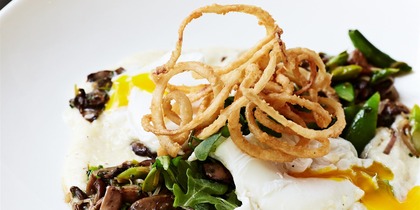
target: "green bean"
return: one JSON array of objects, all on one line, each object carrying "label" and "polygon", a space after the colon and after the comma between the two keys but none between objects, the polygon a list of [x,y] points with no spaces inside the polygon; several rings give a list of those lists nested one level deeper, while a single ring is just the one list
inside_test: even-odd
[{"label": "green bean", "polygon": [[147,176],[142,184],[142,191],[145,192],[150,192],[154,190],[158,187],[160,178],[160,170],[154,167],[151,170]]},{"label": "green bean", "polygon": [[144,178],[146,177],[150,170],[149,167],[141,166],[137,166],[139,167],[132,167],[127,169],[121,173],[115,178],[117,178],[117,182],[122,183],[127,182],[131,179],[135,179]]},{"label": "green bean", "polygon": [[410,72],[412,69],[413,68],[406,63],[404,62],[400,62],[398,61],[394,63],[389,67],[394,68],[396,68],[402,70],[399,72]]},{"label": "green bean", "polygon": [[395,68],[383,68],[385,69],[381,69],[374,71],[372,77],[370,81],[371,84],[377,84],[382,81],[386,80],[389,76],[393,75],[399,72],[399,69]]},{"label": "green bean", "polygon": [[356,78],[360,73],[362,71],[362,67],[357,65],[349,65],[345,66],[341,66],[337,67],[331,71],[333,81],[340,81],[352,79]]},{"label": "green bean", "polygon": [[420,107],[416,104],[411,111],[410,117],[411,131],[411,139],[413,143],[414,147],[419,154],[420,152]]},{"label": "green bean", "polygon": [[355,48],[359,50],[366,58],[370,63],[377,67],[384,68],[392,67],[393,68],[399,68],[402,72],[407,72],[411,71],[412,67],[407,64],[403,62],[399,62],[392,58],[387,54],[381,51],[372,44],[357,30],[349,30],[349,36]]},{"label": "green bean", "polygon": [[348,51],[343,51],[345,52],[342,52],[336,56],[335,56],[328,60],[329,61],[325,64],[326,66],[326,67],[329,71],[339,66],[345,65],[349,56],[347,52]]},{"label": "green bean", "polygon": [[349,102],[353,102],[354,101],[355,95],[354,89],[351,83],[347,82],[343,82],[345,83],[341,83],[335,86],[334,87],[335,90],[339,97]]},{"label": "green bean", "polygon": [[[348,106],[343,108],[344,110],[346,122],[347,125],[351,125],[356,115],[359,111],[362,108],[360,107],[362,106],[353,104],[353,105]],[[345,131],[342,133],[346,133]],[[345,126],[348,127],[350,126]]]},{"label": "green bean", "polygon": [[354,118],[344,137],[351,142],[355,147],[359,154],[361,153],[368,142],[375,136],[376,130],[379,103],[380,101],[380,97],[379,93],[376,93],[367,100],[363,106],[358,112]]}]

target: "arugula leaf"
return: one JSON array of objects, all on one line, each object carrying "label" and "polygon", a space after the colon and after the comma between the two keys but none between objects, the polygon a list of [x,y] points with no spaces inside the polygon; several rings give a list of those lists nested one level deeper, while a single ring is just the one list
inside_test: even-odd
[{"label": "arugula leaf", "polygon": [[156,169],[161,169],[161,173],[164,179],[165,187],[172,191],[173,189],[173,185],[178,182],[177,177],[177,169],[179,158],[176,158],[172,159],[168,156],[160,156],[158,157],[157,157],[153,167],[158,168]]},{"label": "arugula leaf", "polygon": [[217,133],[212,135],[211,136],[204,140],[194,149],[195,155],[196,156],[198,160],[202,161],[206,160],[210,152],[214,151],[219,144],[225,139],[220,137],[222,137],[222,135],[221,133]]},{"label": "arugula leaf", "polygon": [[[237,207],[241,204],[233,190],[227,185],[209,180],[205,179],[203,172],[200,167],[200,161],[195,161],[189,162],[181,158],[181,156],[174,158],[167,156],[162,156],[157,158],[153,167],[160,171],[163,177],[166,188],[173,192],[175,197],[174,206],[179,207],[177,206],[192,208],[200,210],[231,210]],[[221,138],[219,133],[216,139]]]},{"label": "arugula leaf", "polygon": [[237,207],[237,206],[227,201],[220,197],[214,197],[218,195],[219,196],[223,195],[228,191],[228,186],[226,185],[214,182],[204,179],[198,179],[194,178],[191,169],[187,169],[186,173],[188,180],[188,187],[186,194],[178,184],[174,184],[173,191],[175,196],[174,205],[176,207],[184,206],[193,207],[199,204],[206,203],[214,204],[217,210],[231,210]]},{"label": "arugula leaf", "polygon": [[197,145],[201,143],[202,140],[193,135],[193,134],[192,132],[188,140],[188,146],[192,149],[194,149]]},{"label": "arugula leaf", "polygon": [[216,208],[212,205],[207,203],[201,203],[196,205],[192,208],[195,210],[213,210]]},{"label": "arugula leaf", "polygon": [[156,162],[155,163],[162,167],[164,170],[168,170],[169,167],[171,162],[171,158],[168,156],[160,156],[156,158]]},{"label": "arugula leaf", "polygon": [[240,206],[242,203],[238,198],[235,192],[235,190],[232,190],[231,192],[227,194],[227,196],[226,200],[230,203],[234,204],[238,206]]},{"label": "arugula leaf", "polygon": [[226,138],[230,137],[230,134],[227,124],[220,129],[220,131],[221,135]]}]

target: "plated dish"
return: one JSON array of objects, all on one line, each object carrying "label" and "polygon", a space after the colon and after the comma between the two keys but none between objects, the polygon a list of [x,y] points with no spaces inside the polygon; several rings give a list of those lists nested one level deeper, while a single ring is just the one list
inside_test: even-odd
[{"label": "plated dish", "polygon": [[[73,85],[82,85],[88,74],[95,71],[106,69],[114,70],[121,66],[125,66],[128,72],[140,72],[134,66],[140,66],[144,64],[120,61],[140,51],[159,50],[167,52],[173,49],[176,38],[177,27],[185,16],[193,10],[210,2],[194,2],[183,3],[168,1],[151,2],[137,1],[118,2],[97,0],[87,1],[77,0],[69,2],[42,0],[37,1],[20,0],[13,1],[0,11],[1,43],[0,67],[1,75],[1,172],[1,209],[66,209],[67,205],[63,200],[61,181],[63,161],[70,145],[70,131],[67,124],[63,123],[63,111],[68,109],[68,99],[74,96]],[[245,0],[244,3],[258,5],[270,12],[285,32],[282,37],[289,47],[307,47],[318,52],[322,51],[334,56],[345,50],[351,51],[353,47],[347,35],[347,29],[358,29],[378,47],[397,59],[405,61],[413,66],[414,72],[408,76],[404,76],[394,80],[402,101],[410,107],[416,102],[418,58],[419,31],[418,2],[412,1],[397,2],[384,0],[380,4],[358,0],[346,5],[346,11],[354,11],[347,15],[343,15],[343,6],[341,2],[327,0],[321,3],[313,1],[286,2]],[[250,16],[231,14],[227,18],[211,15],[206,16],[186,28],[185,50],[214,46],[226,46],[236,49],[245,49],[253,44],[264,35],[263,28],[255,24],[255,19]],[[373,11],[391,11],[395,15],[379,16]],[[229,0],[216,1],[220,3],[237,3]],[[27,195],[23,201],[19,195]],[[31,163],[22,168],[22,163]],[[31,172],[30,179],[26,172]]]},{"label": "plated dish", "polygon": [[[181,24],[175,49],[166,60],[152,58],[160,53],[142,55],[151,62],[141,68],[148,71],[132,75],[124,73],[125,67],[89,74],[87,86],[75,88],[75,96],[70,102],[68,121],[72,124],[75,141],[66,165],[64,188],[74,209],[92,208],[117,209],[123,208],[136,209],[148,208],[241,209],[363,209],[392,208],[413,209],[418,206],[419,188],[416,183],[419,170],[418,149],[418,107],[411,110],[397,102],[398,96],[392,85],[394,76],[410,72],[411,68],[408,64],[395,60],[375,47],[358,30],[350,30],[349,35],[356,49],[350,53],[346,52],[331,57],[305,48],[287,48],[281,37],[283,32],[267,12],[258,7],[245,5],[210,5],[196,10]],[[241,12],[256,16],[266,30],[266,36],[251,48],[243,51],[233,50],[195,51],[185,54],[184,61],[180,61],[184,29],[189,22],[207,13],[225,14],[230,12]],[[169,83],[171,78],[186,71],[193,71],[195,80],[180,77],[181,84]],[[151,104],[151,114],[146,114],[145,101]],[[308,199],[301,203],[302,196]]]}]

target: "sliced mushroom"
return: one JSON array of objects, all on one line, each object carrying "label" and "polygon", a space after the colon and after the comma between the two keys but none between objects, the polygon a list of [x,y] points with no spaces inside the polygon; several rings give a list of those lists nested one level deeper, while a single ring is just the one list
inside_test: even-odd
[{"label": "sliced mushroom", "polygon": [[384,150],[383,153],[389,155],[391,151],[395,144],[396,140],[397,139],[395,135],[395,131],[391,129],[390,132],[391,130],[390,135],[390,140]]},{"label": "sliced mushroom", "polygon": [[352,51],[350,54],[348,61],[349,64],[355,64],[360,66],[363,68],[362,73],[363,74],[371,74],[371,66],[368,62],[365,57],[360,51],[356,49],[357,50]]},{"label": "sliced mushroom", "polygon": [[81,190],[81,189],[76,186],[72,186],[70,189],[70,191],[73,197],[75,197],[79,199],[79,200],[83,200],[87,198],[88,198],[87,194]]},{"label": "sliced mushroom", "polygon": [[100,71],[93,73],[89,74],[87,77],[87,82],[94,82],[105,79],[111,79],[114,75],[114,71],[108,70],[102,70],[104,71]]},{"label": "sliced mushroom", "polygon": [[84,89],[78,89],[78,92],[74,98],[69,101],[71,108],[77,108],[82,115],[87,121],[92,122],[97,119],[104,109],[106,104],[109,99],[108,91],[112,88],[112,77],[119,74],[125,70],[122,67],[114,71],[107,70],[101,71],[88,75],[87,81],[92,83],[93,91],[88,93],[86,93]]},{"label": "sliced mushroom", "polygon": [[94,83],[95,87],[96,88],[104,90],[108,90],[111,88],[112,84],[112,78],[116,75],[118,75],[125,71],[124,68],[121,67],[113,71],[109,70],[97,71],[99,72],[92,73],[87,76],[87,81],[90,82]]},{"label": "sliced mushroom", "polygon": [[406,114],[410,112],[408,108],[404,105],[398,102],[395,102],[388,99],[387,99],[380,101],[378,112],[378,118],[377,123],[378,121],[378,128],[379,126],[386,127],[390,127],[395,120],[397,116],[403,113],[407,113]]},{"label": "sliced mushroom", "polygon": [[146,159],[148,160],[144,160],[138,164],[140,165],[138,166],[150,166],[156,161],[153,159]]},{"label": "sliced mushroom", "polygon": [[94,184],[97,179],[95,175],[91,174],[89,177],[89,179],[86,186],[86,192],[88,196],[89,194],[89,196],[96,193],[96,189],[94,185]]},{"label": "sliced mushroom", "polygon": [[231,183],[233,183],[233,179],[231,174],[230,173],[221,163],[217,162],[209,162],[211,163],[207,163],[203,164],[204,172],[205,170],[205,175],[209,178],[213,180],[219,181],[230,184]]},{"label": "sliced mushroom", "polygon": [[93,201],[95,203],[99,200],[105,195],[106,187],[105,183],[100,179],[97,179],[94,184],[94,187],[96,194]]},{"label": "sliced mushroom", "polygon": [[387,79],[379,83],[374,86],[374,89],[379,92],[382,100],[384,99],[388,99],[392,101],[396,101],[399,97],[399,95],[394,85],[394,79],[390,77],[387,78]]},{"label": "sliced mushroom", "polygon": [[120,173],[126,169],[119,168],[119,166],[115,166],[113,167],[104,168],[100,169],[93,174],[97,175],[99,177],[106,179],[111,179],[118,175]]},{"label": "sliced mushroom", "polygon": [[118,188],[113,186],[109,186],[108,188],[107,186],[106,192],[101,205],[100,210],[118,210],[121,208],[122,200],[122,196],[119,189]]},{"label": "sliced mushroom", "polygon": [[136,166],[138,165],[130,161],[127,161],[117,166],[105,168],[100,169],[94,173],[96,175],[102,178],[107,179],[111,179],[115,178],[119,174],[124,171],[131,167]]},{"label": "sliced mushroom", "polygon": [[133,203],[138,200],[142,198],[147,196],[147,194],[143,193],[142,192],[140,187],[136,185],[127,185],[129,186],[125,186],[121,187],[120,192],[121,192],[123,201],[127,203]]},{"label": "sliced mushroom", "polygon": [[103,198],[99,199],[96,203],[95,202],[93,206],[88,209],[90,210],[99,210],[102,204],[103,200]]},{"label": "sliced mushroom", "polygon": [[86,210],[90,207],[88,207],[88,203],[84,202],[80,203],[77,203],[73,204],[73,209],[76,210]]},{"label": "sliced mushroom", "polygon": [[356,94],[356,103],[362,102],[367,100],[369,97],[373,95],[374,91],[372,87],[370,86],[369,81],[369,77],[362,77],[360,78],[359,78],[355,81],[354,86]]},{"label": "sliced mushroom", "polygon": [[410,129],[409,120],[405,118],[404,119],[398,122],[397,121],[395,132],[396,136],[400,138],[407,147],[411,153],[411,154],[416,156],[420,156],[420,155],[415,148],[410,138]]},{"label": "sliced mushroom", "polygon": [[129,210],[172,210],[176,209],[173,205],[174,200],[173,196],[169,195],[156,195],[154,196],[146,197],[139,200],[135,202],[130,206]]},{"label": "sliced mushroom", "polygon": [[139,141],[131,142],[132,150],[136,155],[140,156],[149,157],[153,159],[156,158],[157,154],[153,152],[149,151],[151,150]]}]

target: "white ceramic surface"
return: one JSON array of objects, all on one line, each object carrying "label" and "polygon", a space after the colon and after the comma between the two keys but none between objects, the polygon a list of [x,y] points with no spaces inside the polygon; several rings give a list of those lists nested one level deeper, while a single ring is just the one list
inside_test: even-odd
[{"label": "white ceramic surface", "polygon": [[[69,134],[62,118],[63,110],[68,107],[68,99],[73,95],[73,85],[83,80],[88,73],[115,66],[121,61],[137,52],[148,50],[170,50],[175,44],[178,25],[189,12],[200,6],[213,3],[235,3],[240,1],[202,1],[184,0],[180,1],[110,0],[14,0],[0,11],[0,58],[1,82],[1,184],[0,209],[66,209],[60,184],[61,165],[69,144],[68,138]],[[311,1],[257,1],[245,0],[240,2],[259,5],[271,13],[284,30],[283,39],[289,47],[301,46],[324,51],[332,54],[352,48],[347,35],[347,29],[359,29],[376,45],[396,58],[411,63],[416,73],[396,80],[403,100],[411,104],[420,102],[420,2],[413,0],[337,1],[333,0]],[[263,29],[257,26],[254,18],[233,14],[227,19],[211,15],[192,23],[187,29],[185,40],[185,48],[196,48],[220,46],[240,48],[249,46],[263,36]]]}]

